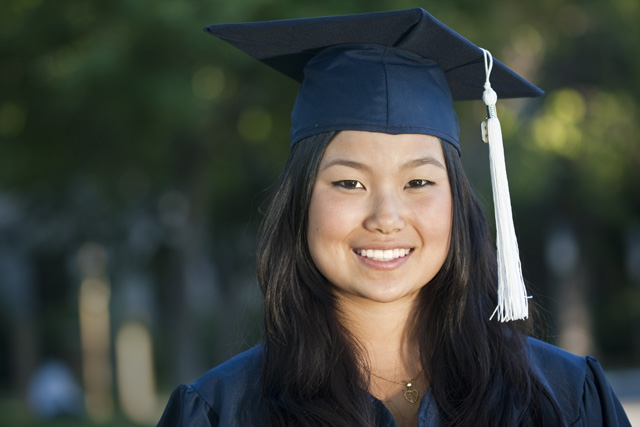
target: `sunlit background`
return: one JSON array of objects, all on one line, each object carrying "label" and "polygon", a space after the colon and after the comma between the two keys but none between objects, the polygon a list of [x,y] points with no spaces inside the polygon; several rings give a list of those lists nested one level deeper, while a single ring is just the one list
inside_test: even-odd
[{"label": "sunlit background", "polygon": [[[438,1],[376,0],[305,1],[281,0],[111,0],[4,0],[0,14],[0,424],[10,426],[155,425],[173,387],[192,381],[209,368],[260,340],[261,298],[254,275],[255,236],[265,198],[288,153],[289,113],[298,84],[202,32],[202,26],[213,23],[313,16],[422,7],[546,90],[547,95],[539,100],[499,101],[514,211],[524,271],[538,308],[538,336],[576,353],[598,356],[626,407],[638,418],[640,395],[640,39],[640,4],[635,0]],[[481,102],[458,104],[462,126],[463,161],[488,210],[492,216],[487,147],[480,141],[479,122],[486,116]]]}]

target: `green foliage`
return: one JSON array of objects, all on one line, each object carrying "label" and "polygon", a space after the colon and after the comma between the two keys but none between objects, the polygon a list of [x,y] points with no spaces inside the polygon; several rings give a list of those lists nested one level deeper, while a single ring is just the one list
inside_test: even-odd
[{"label": "green foliage", "polygon": [[[513,204],[525,272],[543,294],[551,295],[554,285],[544,258],[546,237],[557,223],[570,223],[582,247],[580,264],[589,270],[592,303],[604,352],[627,352],[619,360],[629,363],[633,358],[629,326],[640,314],[637,304],[619,304],[638,287],[625,273],[624,238],[640,215],[640,83],[639,30],[640,6],[633,0],[504,2],[499,0],[432,2],[373,0],[327,1],[207,0],[171,1],[5,0],[0,18],[0,193],[16,198],[23,209],[20,241],[39,257],[70,259],[80,243],[97,239],[114,251],[116,269],[134,264],[155,278],[161,311],[172,305],[169,289],[180,289],[181,282],[168,274],[174,248],[165,235],[162,210],[168,194],[180,193],[186,200],[187,219],[199,231],[205,253],[214,267],[223,302],[242,306],[244,300],[231,297],[241,282],[251,281],[255,229],[268,191],[288,154],[289,113],[298,84],[202,32],[203,26],[213,23],[301,17],[422,7],[548,91],[544,100],[498,102],[498,112],[503,124]],[[482,105],[460,104],[464,160],[468,172],[484,200],[491,200],[485,145],[480,143],[477,123],[485,117]],[[130,220],[135,215],[147,216],[151,250],[132,258]],[[59,273],[40,265],[38,276],[67,276],[57,288],[72,295],[71,272]],[[172,341],[158,334],[162,353]],[[241,316],[256,319],[249,308]],[[169,370],[174,359],[162,359]],[[204,355],[217,350],[199,348]]]}]

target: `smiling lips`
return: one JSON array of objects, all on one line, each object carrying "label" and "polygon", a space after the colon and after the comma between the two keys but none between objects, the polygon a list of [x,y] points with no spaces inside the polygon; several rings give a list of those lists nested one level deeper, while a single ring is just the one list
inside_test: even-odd
[{"label": "smiling lips", "polygon": [[412,249],[393,249],[385,250],[363,249],[357,249],[353,251],[358,255],[377,261],[381,261],[386,262],[394,260],[400,258],[404,257],[410,253]]}]

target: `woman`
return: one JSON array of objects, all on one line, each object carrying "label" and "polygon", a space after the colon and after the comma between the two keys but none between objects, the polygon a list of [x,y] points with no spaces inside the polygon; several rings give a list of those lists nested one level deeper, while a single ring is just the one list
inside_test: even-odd
[{"label": "woman", "polygon": [[[630,425],[595,359],[577,357],[528,337],[528,321],[498,322],[494,315],[502,265],[498,266],[485,219],[459,160],[459,130],[451,99],[479,98],[488,85],[490,68],[483,65],[483,52],[420,9],[399,12],[207,27],[209,31],[303,83],[292,114],[292,150],[264,221],[258,251],[258,278],[265,297],[265,335],[263,344],[210,371],[191,385],[175,390],[159,425],[219,426],[449,426]],[[542,92],[497,62],[491,83],[503,96],[535,96]],[[501,309],[500,320],[508,320]]]}]

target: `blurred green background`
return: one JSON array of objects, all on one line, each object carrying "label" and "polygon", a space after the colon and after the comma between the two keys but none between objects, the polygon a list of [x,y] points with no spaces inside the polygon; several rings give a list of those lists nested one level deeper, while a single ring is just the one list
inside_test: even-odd
[{"label": "blurred green background", "polygon": [[[422,7],[547,91],[544,99],[499,102],[514,212],[525,276],[540,310],[537,323],[540,336],[578,354],[595,354],[621,383],[640,367],[640,57],[640,6],[636,0],[441,1],[371,0],[311,1],[127,0],[4,0],[0,17],[0,424],[14,426],[155,425],[171,390],[261,339],[261,297],[254,276],[254,244],[262,207],[288,153],[289,113],[298,84],[202,32],[206,24],[326,15]],[[459,104],[464,163],[491,216],[492,205],[487,149],[480,139],[479,122],[486,116],[481,102]],[[640,398],[640,386],[627,385],[621,393]]]}]

